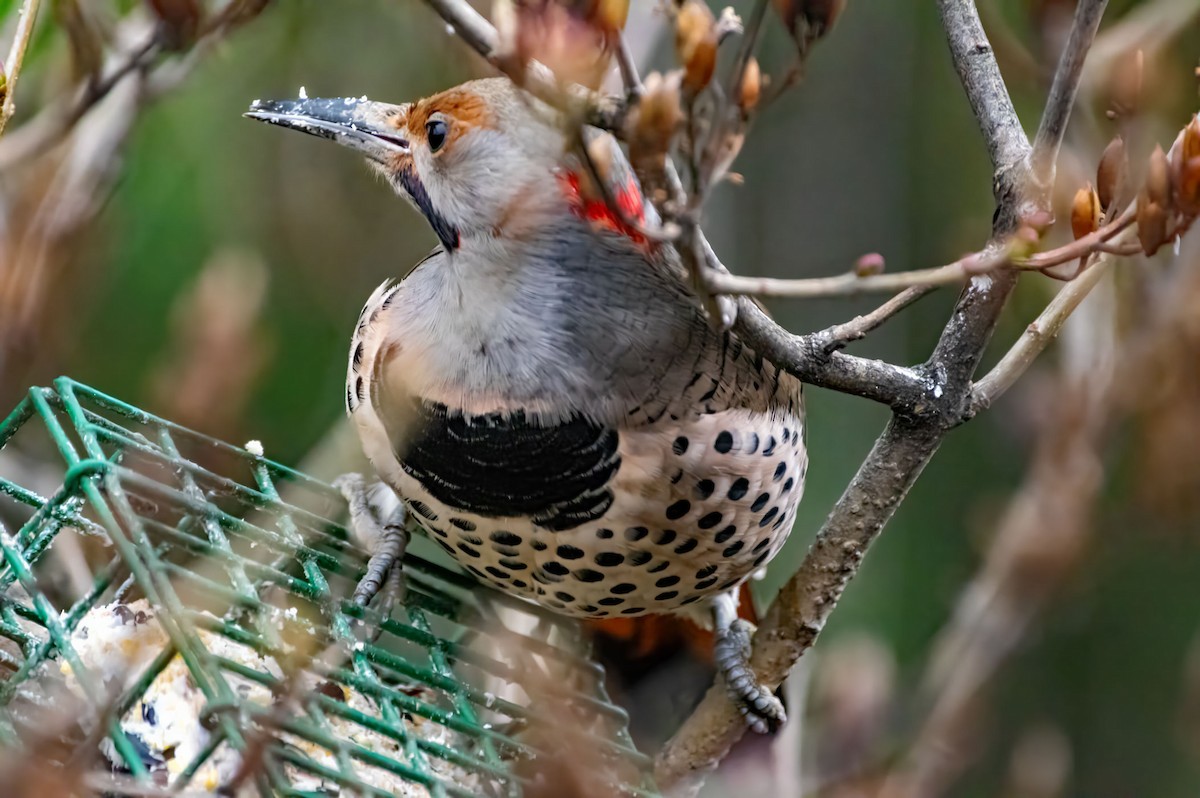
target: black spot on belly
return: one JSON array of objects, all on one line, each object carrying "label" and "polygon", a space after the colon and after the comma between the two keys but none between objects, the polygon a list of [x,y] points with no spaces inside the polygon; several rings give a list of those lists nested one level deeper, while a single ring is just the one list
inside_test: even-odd
[{"label": "black spot on belly", "polygon": [[774,453],[776,445],[776,440],[773,436],[769,436],[766,445],[762,451],[763,456],[769,456]]},{"label": "black spot on belly", "polygon": [[506,546],[519,546],[523,541],[522,537],[511,532],[505,531],[494,531],[488,537],[494,542]]},{"label": "black spot on belly", "polygon": [[760,520],[758,524],[760,528],[767,526],[775,517],[778,513],[778,507],[772,507]]},{"label": "black spot on belly", "polygon": [[583,557],[584,553],[582,549],[568,545],[561,545],[556,548],[556,553],[561,557],[568,560],[579,559]]},{"label": "black spot on belly", "polygon": [[581,582],[590,583],[598,582],[604,580],[604,575],[600,572],[587,568],[582,568],[573,572],[574,578]]},{"label": "black spot on belly", "polygon": [[729,525],[715,535],[714,540],[718,543],[723,543],[731,538],[738,531],[734,525]]},{"label": "black spot on belly", "polygon": [[722,513],[718,512],[710,512],[698,520],[697,525],[700,529],[710,529],[716,526],[722,521],[723,517]]},{"label": "black spot on belly", "polygon": [[501,565],[513,571],[520,571],[528,569],[528,564],[522,561],[511,558],[502,558],[498,561]]},{"label": "black spot on belly", "polygon": [[658,579],[655,583],[657,587],[663,588],[670,587],[679,583],[680,581],[680,577],[676,575],[669,575]]},{"label": "black spot on belly", "polygon": [[719,565],[713,564],[697,570],[694,576],[698,579],[704,579],[716,573]]},{"label": "black spot on belly", "polygon": [[552,531],[565,531],[603,516],[614,499],[608,485],[620,466],[617,431],[577,415],[548,427],[526,417],[523,411],[470,416],[450,412],[444,404],[418,401],[415,410],[414,436],[406,440],[393,439],[402,467],[433,496],[450,507],[488,517],[531,517],[534,523]]},{"label": "black spot on belly", "polygon": [[714,443],[714,449],[719,453],[725,454],[731,450],[733,445],[733,435],[728,431],[722,431],[717,436]]},{"label": "black spot on belly", "polygon": [[535,539],[530,542],[530,546],[536,551],[544,551],[549,547],[545,542],[540,540]]},{"label": "black spot on belly", "polygon": [[715,485],[713,481],[708,479],[697,481],[696,488],[696,493],[699,499],[707,499],[711,496],[715,489]]},{"label": "black spot on belly", "polygon": [[636,589],[636,585],[629,583],[619,583],[611,587],[609,592],[615,594],[626,594],[634,592]]},{"label": "black spot on belly", "polygon": [[644,565],[652,559],[652,556],[650,552],[643,550],[635,550],[628,555],[628,560],[632,565],[639,566]]},{"label": "black spot on belly", "polygon": [[718,581],[718,577],[714,577],[700,581],[695,584],[695,589],[700,590],[704,590],[714,585]]},{"label": "black spot on belly", "polygon": [[684,436],[679,436],[674,441],[672,447],[673,452],[677,455],[681,455],[686,452],[689,444],[688,438]]},{"label": "black spot on belly", "polygon": [[664,601],[672,599],[679,595],[678,591],[667,591],[656,595],[655,598],[656,601]]},{"label": "black spot on belly", "polygon": [[477,528],[475,523],[466,519],[458,518],[450,518],[450,524],[464,531],[473,531]]},{"label": "black spot on belly", "polygon": [[770,551],[763,551],[753,562],[753,567],[757,568],[763,564],[767,560],[770,555]]},{"label": "black spot on belly", "polygon": [[645,608],[637,607],[632,607],[621,610],[621,614],[629,615],[640,614],[645,612]]},{"label": "black spot on belly", "polygon": [[783,484],[781,487],[781,493],[786,493],[790,491],[794,485],[793,479],[789,477]]},{"label": "black spot on belly", "polygon": [[544,564],[542,568],[545,572],[560,576],[565,576],[569,573],[569,569],[556,561],[551,561]]},{"label": "black spot on belly", "polygon": [[754,552],[760,551],[771,543],[772,538],[768,537],[763,539],[756,543],[752,550]]},{"label": "black spot on belly", "polygon": [[671,529],[663,529],[658,532],[655,539],[655,542],[660,545],[666,545],[672,542],[676,538],[677,534],[675,530]]},{"label": "black spot on belly", "polygon": [[670,565],[669,561],[664,561],[647,569],[648,573],[658,573],[663,571],[667,569]]},{"label": "black spot on belly", "polygon": [[738,477],[731,485],[727,494],[728,498],[732,500],[740,500],[747,494],[749,487],[749,481],[743,477]]},{"label": "black spot on belly", "polygon": [[511,574],[492,566],[488,566],[484,569],[494,577],[503,581],[511,580]]},{"label": "black spot on belly", "polygon": [[570,603],[575,601],[575,597],[573,594],[563,591],[556,591],[554,594],[556,597],[564,602]]},{"label": "black spot on belly", "polygon": [[601,552],[594,556],[594,562],[598,565],[604,567],[614,567],[622,564],[625,560],[624,555],[614,552]]},{"label": "black spot on belly", "polygon": [[666,517],[670,520],[677,520],[688,514],[691,508],[691,504],[687,499],[682,499],[675,502],[668,507],[666,511]]},{"label": "black spot on belly", "polygon": [[473,558],[481,557],[479,551],[463,543],[458,543],[457,547],[461,552]]},{"label": "black spot on belly", "polygon": [[421,501],[414,500],[409,502],[409,505],[412,510],[419,515],[429,520],[437,520],[438,516],[432,511],[430,507]]},{"label": "black spot on belly", "polygon": [[613,530],[605,528],[601,528],[596,531],[597,538],[602,539],[611,539],[614,535]]},{"label": "black spot on belly", "polygon": [[764,492],[757,497],[751,506],[751,509],[755,512],[762,510],[766,505],[770,499],[770,493]]},{"label": "black spot on belly", "polygon": [[598,600],[597,603],[603,606],[616,606],[624,603],[626,599],[619,597],[606,597]]},{"label": "black spot on belly", "polygon": [[674,550],[676,554],[685,554],[696,548],[698,544],[698,540],[695,538],[690,538],[675,548]]},{"label": "black spot on belly", "polygon": [[781,461],[777,466],[774,473],[773,478],[774,481],[778,481],[782,479],[787,470],[787,466],[786,462]]},{"label": "black spot on belly", "polygon": [[647,536],[648,532],[647,527],[630,527],[625,530],[624,535],[625,539],[631,542],[639,540]]},{"label": "black spot on belly", "polygon": [[731,557],[738,553],[744,546],[744,541],[738,541],[723,550],[723,557]]}]

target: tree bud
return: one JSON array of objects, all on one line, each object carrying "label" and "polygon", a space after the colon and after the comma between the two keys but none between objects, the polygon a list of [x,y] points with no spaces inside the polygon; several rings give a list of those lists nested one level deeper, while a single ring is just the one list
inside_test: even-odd
[{"label": "tree bud", "polygon": [[1193,217],[1200,213],[1200,121],[1195,115],[1181,133],[1169,156],[1172,180],[1177,208],[1187,216]]},{"label": "tree bud", "polygon": [[1081,238],[1099,229],[1102,212],[1102,207],[1098,194],[1090,184],[1085,187],[1079,189],[1075,195],[1071,210],[1071,227],[1075,239]]},{"label": "tree bud", "polygon": [[1096,186],[1101,209],[1110,209],[1121,193],[1128,170],[1128,160],[1123,139],[1119,135],[1107,145],[1100,159],[1097,170],[1097,181]]},{"label": "tree bud", "polygon": [[745,68],[738,94],[738,104],[743,114],[748,114],[754,110],[761,98],[762,78],[759,65],[755,57],[750,57]]},{"label": "tree bud", "polygon": [[[629,115],[626,132],[631,163],[637,174],[645,179],[665,168],[665,159],[675,134],[683,118],[679,85],[679,72],[666,77],[656,72],[646,76],[644,93]],[[657,181],[649,180],[651,184]]]},{"label": "tree bud", "polygon": [[1167,158],[1160,145],[1156,147],[1150,157],[1145,185],[1145,190],[1150,201],[1165,209],[1170,206],[1170,170]]},{"label": "tree bud", "polygon": [[676,17],[676,47],[678,59],[684,70],[683,86],[692,94],[698,93],[710,82],[715,70],[718,44],[714,17],[706,3],[701,0],[685,0]]},{"label": "tree bud", "polygon": [[1146,255],[1153,255],[1167,240],[1166,228],[1167,224],[1167,214],[1165,208],[1152,199],[1148,185],[1139,193],[1136,217],[1138,239]]},{"label": "tree bud", "polygon": [[847,0],[773,0],[774,5],[785,26],[802,48],[825,35],[830,31],[845,8]]},{"label": "tree bud", "polygon": [[854,264],[854,272],[857,277],[864,277],[881,274],[885,271],[885,261],[882,255],[878,253],[868,253],[859,257]]}]

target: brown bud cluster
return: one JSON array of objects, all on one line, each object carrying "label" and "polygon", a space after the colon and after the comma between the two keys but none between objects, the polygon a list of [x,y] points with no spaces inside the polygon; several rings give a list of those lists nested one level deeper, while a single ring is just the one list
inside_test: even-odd
[{"label": "brown bud cluster", "polygon": [[1180,133],[1167,154],[1160,147],[1156,147],[1149,159],[1144,182],[1137,196],[1136,218],[1139,241],[1146,255],[1152,255],[1163,245],[1175,239],[1191,225],[1200,214],[1200,121],[1195,115]]},{"label": "brown bud cluster", "polygon": [[1071,221],[1072,231],[1075,239],[1081,238],[1099,229],[1102,216],[1102,205],[1098,193],[1090,183],[1086,186],[1078,190],[1073,201],[1071,211]]},{"label": "brown bud cluster", "polygon": [[716,66],[718,38],[715,18],[704,0],[684,0],[676,15],[675,24],[675,41],[678,60],[683,68],[683,87],[691,94],[696,94],[705,88],[711,80]]},{"label": "brown bud cluster", "polygon": [[654,185],[658,183],[657,177],[665,167],[665,162],[674,137],[683,119],[680,85],[681,76],[677,71],[665,77],[656,72],[647,76],[644,82],[644,93],[627,118],[625,130],[631,164],[643,183]]}]

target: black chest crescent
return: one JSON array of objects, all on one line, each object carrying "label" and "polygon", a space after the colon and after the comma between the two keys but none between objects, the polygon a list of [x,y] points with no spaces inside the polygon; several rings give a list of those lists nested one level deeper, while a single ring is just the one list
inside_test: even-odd
[{"label": "black chest crescent", "polygon": [[404,471],[419,482],[435,499],[463,511],[490,517],[527,517],[548,531],[565,531],[603,516],[613,502],[610,483],[620,466],[618,432],[577,415],[548,426],[527,418],[523,411],[469,416],[449,411],[445,405],[421,401],[415,408],[417,417],[408,440],[397,443],[396,454]]}]

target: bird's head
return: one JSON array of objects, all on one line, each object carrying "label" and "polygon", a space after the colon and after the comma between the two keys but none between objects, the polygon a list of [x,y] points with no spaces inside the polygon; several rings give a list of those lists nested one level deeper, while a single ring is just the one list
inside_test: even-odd
[{"label": "bird's head", "polygon": [[255,101],[245,116],[329,139],[356,150],[426,217],[448,252],[457,249],[465,239],[483,236],[518,236],[574,191],[578,200],[577,176],[563,170],[566,138],[547,109],[504,78],[471,81],[418,101],[396,105],[359,98],[310,99]]}]

